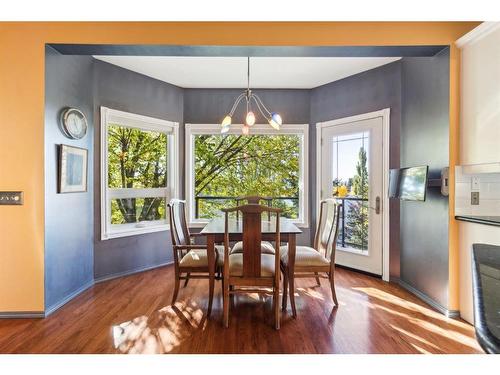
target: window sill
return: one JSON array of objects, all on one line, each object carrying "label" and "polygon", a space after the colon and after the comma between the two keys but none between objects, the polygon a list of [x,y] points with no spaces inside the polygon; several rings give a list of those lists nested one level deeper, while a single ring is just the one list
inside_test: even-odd
[{"label": "window sill", "polygon": [[118,229],[112,229],[111,231],[102,234],[101,240],[106,240],[118,238],[138,235],[170,230],[170,225],[166,224],[162,224],[158,225],[150,225],[142,227],[130,226],[126,228]]}]

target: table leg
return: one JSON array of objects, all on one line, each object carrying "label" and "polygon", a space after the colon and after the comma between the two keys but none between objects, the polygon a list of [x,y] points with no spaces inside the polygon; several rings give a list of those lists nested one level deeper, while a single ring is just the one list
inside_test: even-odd
[{"label": "table leg", "polygon": [[297,315],[296,310],[295,300],[294,285],[294,268],[295,264],[296,246],[296,235],[290,233],[288,243],[288,276],[289,284],[290,302],[292,309],[292,314],[295,319]]},{"label": "table leg", "polygon": [[207,235],[207,256],[209,275],[209,299],[207,313],[207,318],[210,317],[212,306],[214,290],[215,276],[215,237],[212,235]]}]

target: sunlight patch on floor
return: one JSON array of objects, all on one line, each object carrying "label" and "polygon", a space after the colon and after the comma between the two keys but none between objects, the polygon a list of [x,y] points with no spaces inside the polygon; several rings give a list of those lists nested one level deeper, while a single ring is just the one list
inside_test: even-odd
[{"label": "sunlight patch on floor", "polygon": [[193,330],[204,329],[205,325],[205,321],[203,312],[194,301],[177,303],[178,306],[167,306],[155,312],[149,317],[143,315],[117,325],[112,326],[112,337],[114,346],[117,351],[125,354],[143,354],[166,353],[171,352],[193,333]]},{"label": "sunlight patch on floor", "polygon": [[370,296],[378,298],[390,303],[392,303],[413,311],[421,313],[425,315],[442,321],[449,324],[454,325],[463,329],[468,330],[472,333],[473,331],[473,327],[463,322],[449,318],[431,309],[401,298],[389,293],[380,290],[372,287],[367,288],[359,287],[351,288],[360,291]]}]

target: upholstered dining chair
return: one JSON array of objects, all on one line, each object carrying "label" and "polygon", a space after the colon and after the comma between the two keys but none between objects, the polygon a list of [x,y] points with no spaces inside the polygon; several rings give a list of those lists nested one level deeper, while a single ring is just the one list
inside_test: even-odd
[{"label": "upholstered dining chair", "polygon": [[[271,207],[272,202],[272,198],[268,197],[256,196],[241,196],[236,198],[235,197],[236,206],[240,206],[242,202],[246,202],[246,204],[255,204],[259,205],[261,202],[265,202],[266,206]],[[274,254],[275,252],[273,245],[267,241],[262,241],[262,252],[268,254]],[[243,249],[242,241],[237,241],[231,249],[231,254],[242,253]],[[267,220],[270,221],[271,219],[271,213],[269,210],[267,213]],[[239,220],[239,211],[236,211],[236,219]]]},{"label": "upholstered dining chair", "polygon": [[[338,302],[336,294],[334,281],[335,261],[336,244],[337,242],[341,204],[334,199],[325,199],[320,202],[320,209],[313,247],[301,246],[297,246],[294,260],[290,259],[286,245],[281,247],[281,267],[284,277],[284,286],[282,308],[286,311],[287,303],[287,287],[290,291],[290,299],[293,317],[297,316],[295,303],[294,290],[294,280],[297,278],[315,278],[319,286],[321,277],[329,280],[333,301],[338,307]],[[294,262],[294,271],[292,275],[289,266],[292,261]]]},{"label": "upholstered dining chair", "polygon": [[[173,250],[175,273],[175,285],[171,303],[173,305],[175,304],[178,294],[181,280],[185,280],[185,287],[190,279],[209,279],[208,256],[206,246],[193,244],[193,239],[194,235],[190,233],[187,223],[185,206],[186,202],[178,199],[172,199],[168,204],[170,223],[170,228]],[[215,262],[217,267],[221,270],[223,263],[223,246],[216,246]],[[213,295],[213,291],[209,292],[209,305],[207,315],[210,316]]]},{"label": "upholstered dining chair", "polygon": [[[250,204],[224,209],[225,217],[223,284],[223,321],[226,328],[229,324],[229,299],[231,294],[246,293],[271,294],[273,298],[275,328],[280,329],[280,306],[279,296],[280,274],[280,257],[279,252],[280,240],[280,209],[254,204]],[[229,215],[236,212],[242,213],[242,253],[230,253],[229,230],[230,223]],[[262,252],[262,225],[269,225],[268,231],[274,239],[276,249],[273,255]],[[262,213],[275,213],[275,221],[262,224]]]}]

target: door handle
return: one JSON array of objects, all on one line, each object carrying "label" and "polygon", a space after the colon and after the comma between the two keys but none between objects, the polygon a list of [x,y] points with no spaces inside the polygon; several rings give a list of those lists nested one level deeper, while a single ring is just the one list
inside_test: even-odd
[{"label": "door handle", "polygon": [[377,214],[380,214],[381,208],[381,199],[378,195],[375,200],[375,207],[371,207],[369,208],[375,210],[376,215]]}]

